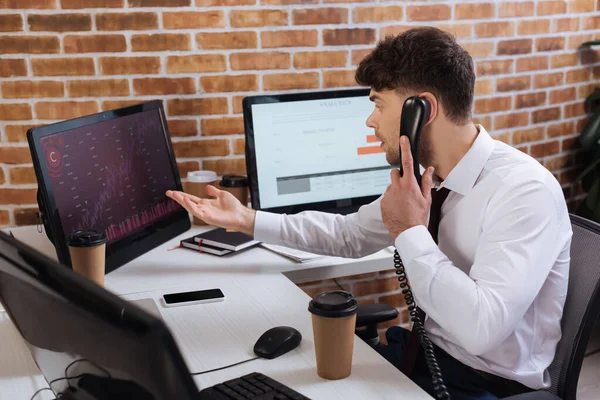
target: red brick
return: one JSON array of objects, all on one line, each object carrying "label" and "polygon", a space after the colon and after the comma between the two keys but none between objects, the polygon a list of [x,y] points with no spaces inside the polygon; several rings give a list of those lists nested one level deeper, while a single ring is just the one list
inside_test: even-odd
[{"label": "red brick", "polygon": [[9,164],[24,164],[31,163],[31,157],[30,152],[28,147],[18,147],[0,147],[0,163]]},{"label": "red brick", "polygon": [[215,76],[202,76],[200,79],[200,86],[204,92],[229,92],[252,91],[258,90],[258,79],[256,75],[250,74],[245,75]]},{"label": "red brick", "polygon": [[0,35],[0,54],[20,54],[24,53],[37,54],[50,54],[59,53],[60,45],[58,37],[54,36],[4,36]]},{"label": "red brick", "polygon": [[[123,8],[125,0],[58,0],[61,4],[61,9],[74,9],[97,8]],[[57,0],[52,0],[50,1],[54,2]]]},{"label": "red brick", "polygon": [[234,10],[230,11],[230,22],[231,26],[236,28],[245,27],[283,26],[288,24],[288,15],[287,11],[281,10],[269,10],[262,9],[260,10]]},{"label": "red brick", "polygon": [[[594,83],[590,83],[590,84],[582,86],[581,85],[578,89],[577,98],[582,99],[584,99],[592,93],[597,89],[597,85]],[[576,88],[571,88],[574,89]]]},{"label": "red brick", "polygon": [[227,98],[223,97],[215,97],[213,98],[199,98],[177,99],[168,100],[167,105],[169,116],[197,115],[220,114],[228,114],[228,105]]},{"label": "red brick", "polygon": [[28,120],[32,119],[31,105],[22,103],[13,103],[15,104],[0,102],[0,121],[24,120]]},{"label": "red brick", "polygon": [[[234,49],[257,48],[257,36],[256,32],[248,31],[236,31],[234,32],[208,32],[198,33],[196,36],[196,40],[198,48],[211,50],[214,49]],[[278,46],[270,46],[274,48]]]},{"label": "red brick", "polygon": [[191,5],[191,0],[129,0],[129,5],[132,7],[182,7]]},{"label": "red brick", "polygon": [[244,134],[244,125],[243,118],[239,117],[223,117],[219,118],[207,118],[201,120],[201,129],[202,135],[227,135]]},{"label": "red brick", "polygon": [[353,11],[352,18],[353,22],[358,23],[371,22],[394,21],[402,20],[403,16],[403,7],[399,6],[376,6],[372,7],[356,7]]},{"label": "red brick", "polygon": [[442,24],[438,23],[432,26],[436,26],[435,27],[451,34],[458,39],[462,39],[469,38],[473,37],[473,24],[469,23],[462,24],[450,23],[444,23]]},{"label": "red brick", "polygon": [[475,96],[477,96],[491,94],[495,91],[494,90],[492,83],[493,81],[490,79],[483,80],[481,79],[477,79],[475,83],[475,87],[474,92]]},{"label": "red brick", "polygon": [[514,40],[503,40],[498,43],[497,54],[500,55],[509,55],[526,54],[531,53],[533,40],[531,39],[518,39]]},{"label": "red brick", "polygon": [[9,169],[9,179],[11,184],[32,184],[37,183],[35,172],[33,167],[14,167]]},{"label": "red brick", "polygon": [[482,114],[500,111],[507,110],[511,108],[512,102],[512,97],[494,97],[492,98],[479,99],[475,101],[475,112],[478,114]]},{"label": "red brick", "polygon": [[560,107],[551,107],[553,108],[548,108],[540,110],[536,110],[532,112],[532,121],[534,124],[556,120],[560,119],[561,113]]},{"label": "red brick", "polygon": [[289,53],[281,52],[253,52],[249,53],[235,53],[230,55],[230,64],[232,70],[255,70],[278,69],[289,69],[291,65],[291,57]]},{"label": "red brick", "polygon": [[0,15],[0,32],[17,32],[23,30],[23,23],[21,15],[17,14],[9,14],[5,15]]},{"label": "red brick", "polygon": [[64,97],[64,86],[63,82],[55,81],[9,81],[2,83],[2,97],[7,98],[32,98],[55,97]]},{"label": "red brick", "polygon": [[0,204],[9,205],[13,204],[17,205],[28,204],[33,204],[37,203],[36,198],[37,189],[18,189],[0,188]]},{"label": "red brick", "polygon": [[468,3],[466,4],[457,4],[455,7],[455,13],[454,18],[458,20],[469,19],[493,19],[495,16],[495,3]]},{"label": "red brick", "polygon": [[593,12],[595,9],[595,0],[570,0],[569,3],[569,13],[584,13]]},{"label": "red brick", "polygon": [[38,224],[37,213],[40,210],[36,207],[32,208],[18,208],[14,210],[15,224],[17,226],[27,226],[34,225]]},{"label": "red brick", "polygon": [[[372,0],[323,0],[324,3],[365,3],[370,1]],[[298,1],[314,3],[318,2],[318,0],[300,0]],[[263,1],[279,1],[277,0],[260,0]],[[282,0],[285,1],[287,0]]]},{"label": "red brick", "polygon": [[399,293],[395,294],[383,296],[379,297],[379,302],[396,308],[403,308],[407,306],[406,304],[404,295],[402,293]]},{"label": "red brick", "polygon": [[226,174],[247,175],[246,168],[245,158],[237,158],[233,159],[229,158],[230,159],[221,159],[203,160],[203,168],[207,170],[215,171],[219,176],[228,175]]},{"label": "red brick", "polygon": [[496,130],[512,128],[520,126],[525,126],[529,124],[529,112],[520,112],[516,113],[511,113],[511,114],[495,116],[494,119],[494,129]]},{"label": "red brick", "polygon": [[572,70],[567,72],[566,77],[566,83],[568,84],[575,83],[579,83],[588,81],[590,78],[590,70],[587,68],[580,68],[582,69]]},{"label": "red brick", "polygon": [[500,4],[499,15],[502,18],[519,17],[534,16],[534,1],[519,1],[517,2],[504,2]]},{"label": "red brick", "polygon": [[546,33],[550,32],[550,19],[536,19],[534,20],[529,20],[519,21],[517,30],[519,35],[534,35]]},{"label": "red brick", "polygon": [[407,20],[412,21],[425,21],[446,20],[450,19],[451,15],[451,7],[447,5],[424,5],[422,6],[407,6],[406,14]]},{"label": "red brick", "polygon": [[600,26],[600,16],[588,16],[583,18],[583,26],[585,30],[593,30],[598,29],[598,26]]},{"label": "red brick", "polygon": [[200,170],[200,166],[198,162],[196,161],[187,161],[185,162],[178,162],[177,165],[179,174],[181,178],[183,178],[187,177],[188,173],[194,171]]},{"label": "red brick", "polygon": [[8,141],[13,143],[18,142],[27,142],[26,132],[30,129],[39,126],[39,125],[26,124],[28,125],[5,125],[5,131]]},{"label": "red brick", "polygon": [[537,15],[565,14],[566,12],[566,2],[559,0],[557,1],[540,1],[537,5]]},{"label": "red brick", "polygon": [[143,102],[142,100],[111,100],[107,101],[103,101],[102,104],[102,111],[113,110],[122,108],[137,104],[139,104]]},{"label": "red brick", "polygon": [[27,65],[25,60],[21,59],[0,59],[0,77],[6,77],[27,76]]},{"label": "red brick", "polygon": [[127,96],[130,94],[129,87],[129,82],[125,79],[114,79],[110,80],[93,80],[71,81],[67,81],[67,88],[70,97],[106,97]]},{"label": "red brick", "polygon": [[572,157],[569,155],[565,155],[561,156],[557,156],[549,158],[544,161],[544,165],[548,170],[553,171],[559,170],[564,168],[570,166]]},{"label": "red brick", "polygon": [[471,42],[469,43],[462,43],[461,46],[470,54],[472,58],[484,58],[489,57],[493,54],[494,48],[494,42]]},{"label": "red brick", "polygon": [[574,66],[578,64],[578,57],[577,53],[571,53],[567,54],[559,54],[551,56],[551,68],[560,68],[568,66]]},{"label": "red brick", "polygon": [[512,145],[519,145],[524,143],[541,141],[545,138],[544,129],[543,127],[535,127],[533,128],[518,130],[512,133]]},{"label": "red brick", "polygon": [[550,104],[564,103],[575,100],[576,98],[575,88],[568,88],[566,89],[561,89],[555,90],[550,92]]},{"label": "red brick", "polygon": [[131,39],[132,51],[153,51],[186,50],[191,50],[190,37],[188,34],[139,34],[137,35],[133,35]]},{"label": "red brick", "polygon": [[174,151],[177,158],[191,158],[198,157],[221,156],[225,156],[229,154],[229,144],[228,140],[220,139],[212,139],[208,140],[190,140],[174,142],[173,145]]},{"label": "red brick", "polygon": [[586,114],[583,102],[577,102],[577,103],[565,105],[564,108],[564,118],[569,118],[576,117],[585,116]]},{"label": "red brick", "polygon": [[168,56],[166,67],[168,73],[186,73],[209,72],[222,72],[226,70],[226,59],[225,55],[219,54],[205,54],[201,55],[177,56]]},{"label": "red brick", "polygon": [[531,76],[518,76],[516,77],[498,78],[496,82],[496,91],[500,92],[517,91],[529,89],[531,85]]},{"label": "red brick", "polygon": [[352,65],[357,65],[369,54],[374,50],[372,49],[362,49],[360,50],[352,50],[351,55],[351,61]]},{"label": "red brick", "polygon": [[564,72],[555,72],[557,73],[552,73],[540,75],[535,75],[534,82],[534,89],[544,88],[554,86],[558,86],[563,84],[564,78]]},{"label": "red brick", "polygon": [[163,25],[165,29],[187,29],[210,28],[220,28],[225,27],[225,17],[224,12],[219,10],[220,11],[194,12],[187,11],[179,12],[163,12]]},{"label": "red brick", "polygon": [[513,36],[515,31],[515,27],[513,22],[504,21],[506,22],[493,22],[479,23],[475,25],[475,33],[477,37],[490,37],[509,36]]},{"label": "red brick", "polygon": [[195,80],[189,76],[184,78],[141,78],[133,80],[133,86],[135,94],[139,96],[146,95],[186,94],[192,94],[196,93]]},{"label": "red brick", "polygon": [[560,146],[560,141],[553,141],[551,142],[531,145],[530,151],[530,155],[535,158],[539,158],[555,154],[559,152]]},{"label": "red brick", "polygon": [[294,54],[294,67],[298,69],[314,69],[321,68],[342,67],[346,65],[347,61],[347,51],[320,51],[318,52],[298,52]]},{"label": "red brick", "polygon": [[392,292],[398,289],[398,282],[396,278],[392,277],[382,279],[370,280],[362,282],[358,282],[353,285],[353,289],[352,291],[354,296],[357,297],[375,294],[379,294],[388,292]]},{"label": "red brick", "polygon": [[91,18],[89,14],[71,13],[71,14],[41,15],[29,15],[27,19],[30,31],[34,32],[37,31],[62,32],[73,31],[90,31],[92,26],[91,22]]},{"label": "red brick", "polygon": [[574,18],[562,18],[554,20],[552,31],[555,32],[574,32],[579,31],[579,18],[578,17]]},{"label": "red brick", "polygon": [[196,120],[178,120],[168,119],[168,129],[171,136],[180,137],[198,136],[198,125]]},{"label": "red brick", "polygon": [[550,37],[548,38],[536,38],[536,51],[541,52],[552,51],[563,50],[565,47],[565,37]]},{"label": "red brick", "polygon": [[414,26],[399,24],[395,24],[393,25],[380,27],[380,38],[384,38],[388,36],[395,36],[405,32],[406,31],[413,27]]},{"label": "red brick", "polygon": [[9,211],[7,210],[0,210],[0,227],[2,227],[6,226],[10,224],[10,218]]},{"label": "red brick", "polygon": [[569,36],[568,41],[568,49],[571,50],[578,50],[582,43],[593,40],[594,36],[590,33],[590,34],[575,35]]},{"label": "red brick", "polygon": [[264,90],[287,90],[294,89],[317,88],[319,87],[319,74],[316,72],[309,72],[305,73],[293,73],[275,74],[263,75],[263,86]]},{"label": "red brick", "polygon": [[234,154],[245,154],[245,139],[235,139],[234,143],[233,141],[233,146]]},{"label": "red brick", "polygon": [[561,136],[566,136],[575,133],[575,125],[573,121],[568,122],[564,122],[557,124],[549,125],[547,134],[549,138],[553,138]]},{"label": "red brick", "polygon": [[522,58],[517,59],[516,64],[516,68],[517,72],[533,71],[538,70],[544,70],[548,69],[549,60],[547,56],[536,56],[532,57]]},{"label": "red brick", "polygon": [[520,94],[516,96],[516,101],[515,108],[519,109],[522,108],[526,108],[540,106],[545,104],[547,97],[545,92],[536,92],[532,93]]},{"label": "red brick", "polygon": [[4,8],[13,9],[56,9],[56,0],[0,0],[0,9],[6,9]]},{"label": "red brick", "polygon": [[[301,9],[293,10],[292,19],[293,25],[307,25],[330,24],[340,24],[348,22],[348,9],[344,8],[317,8],[315,9]],[[287,21],[286,19],[282,25],[286,25]]]},{"label": "red brick", "polygon": [[37,76],[76,76],[95,75],[95,70],[93,58],[69,58],[51,59],[44,58],[40,59],[31,59],[33,74]]},{"label": "red brick", "polygon": [[91,114],[98,112],[98,107],[96,101],[84,101],[82,102],[71,101],[67,102],[38,102],[35,106],[36,116],[41,119],[61,120],[66,119],[70,119]]},{"label": "red brick", "polygon": [[[257,4],[257,0],[196,0],[195,2],[196,6],[202,7],[207,6],[226,6],[247,5],[253,5]],[[276,3],[272,3],[265,0],[263,0],[259,3],[264,4],[278,4]]]},{"label": "red brick", "polygon": [[513,70],[513,60],[502,60],[488,61],[482,61],[476,62],[476,66],[477,76],[505,74],[511,73]]},{"label": "red brick", "polygon": [[139,74],[158,74],[160,71],[160,57],[101,57],[99,60],[100,71],[102,75],[116,75]]},{"label": "red brick", "polygon": [[353,70],[341,70],[323,71],[323,85],[325,88],[338,87],[342,87],[359,86],[355,80],[355,72],[354,68]]},{"label": "red brick", "polygon": [[126,41],[124,35],[69,35],[64,37],[64,49],[65,53],[75,53],[110,52],[126,52]]},{"label": "red brick", "polygon": [[97,30],[102,31],[113,31],[136,30],[143,30],[158,29],[158,14],[151,12],[129,12],[127,13],[100,13],[96,15],[96,22]]},{"label": "red brick", "polygon": [[487,129],[491,128],[492,124],[492,119],[490,115],[486,116],[473,117],[473,123],[475,124],[479,124],[483,126],[489,128]]},{"label": "red brick", "polygon": [[376,34],[376,30],[369,28],[343,28],[339,29],[323,29],[323,45],[346,45],[367,44],[371,44],[375,42]]},{"label": "red brick", "polygon": [[242,103],[245,96],[233,96],[233,113],[236,114],[241,114],[243,111],[243,107]]}]

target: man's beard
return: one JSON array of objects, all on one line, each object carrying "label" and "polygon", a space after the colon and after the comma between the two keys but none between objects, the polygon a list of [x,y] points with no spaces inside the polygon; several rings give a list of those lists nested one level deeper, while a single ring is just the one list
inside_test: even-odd
[{"label": "man's beard", "polygon": [[[426,131],[421,134],[419,139],[418,154],[418,160],[420,165],[426,168],[433,165],[433,152],[430,139],[429,141],[429,133],[430,132]],[[392,147],[387,150],[386,155],[386,159],[389,164],[393,166],[400,166],[401,161],[401,157],[399,148]]]}]

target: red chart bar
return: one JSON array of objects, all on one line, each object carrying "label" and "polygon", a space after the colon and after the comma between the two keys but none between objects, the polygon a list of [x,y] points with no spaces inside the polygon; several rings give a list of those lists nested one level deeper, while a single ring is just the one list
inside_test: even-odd
[{"label": "red chart bar", "polygon": [[359,147],[357,150],[358,155],[366,155],[370,154],[383,153],[384,151],[381,147],[377,146],[370,146],[366,147]]}]

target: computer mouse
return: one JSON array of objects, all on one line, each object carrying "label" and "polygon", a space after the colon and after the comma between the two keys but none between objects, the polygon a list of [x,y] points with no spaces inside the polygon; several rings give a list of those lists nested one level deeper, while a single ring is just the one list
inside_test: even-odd
[{"label": "computer mouse", "polygon": [[254,351],[257,356],[268,359],[274,359],[292,350],[298,346],[302,340],[302,336],[300,332],[294,328],[287,326],[278,326],[270,329],[263,334],[257,341],[254,347]]}]

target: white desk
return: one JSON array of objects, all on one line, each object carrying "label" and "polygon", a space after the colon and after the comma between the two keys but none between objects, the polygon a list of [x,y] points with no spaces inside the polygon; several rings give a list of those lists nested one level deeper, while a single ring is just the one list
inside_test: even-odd
[{"label": "white desk", "polygon": [[[163,319],[172,332],[192,373],[219,367],[254,357],[252,348],[259,336],[271,327],[282,325],[293,326],[303,334],[303,340],[298,348],[274,360],[259,359],[227,369],[194,377],[200,389],[253,371],[263,372],[313,399],[403,399],[432,399],[360,339],[355,340],[352,376],[340,381],[329,381],[319,378],[316,371],[310,314],[307,309],[310,298],[280,272],[291,274],[301,271],[309,271],[301,280],[312,280],[330,276],[339,276],[388,269],[391,262],[391,253],[386,250],[365,259],[355,260],[328,258],[300,264],[261,248],[256,248],[230,258],[221,258],[184,249],[168,251],[179,243],[179,239],[191,236],[203,228],[193,229],[107,275],[105,285],[108,290],[131,300],[150,297],[156,300],[166,291],[177,288],[182,290],[220,287],[226,295],[225,302],[165,309],[157,302]],[[38,388],[45,387],[45,382],[19,335],[5,313],[0,313],[0,398],[22,398],[27,400]],[[44,234],[39,234],[34,227],[12,229],[18,239],[26,237],[28,243],[56,259],[54,251]],[[52,398],[50,392],[43,392],[35,400]]]}]

